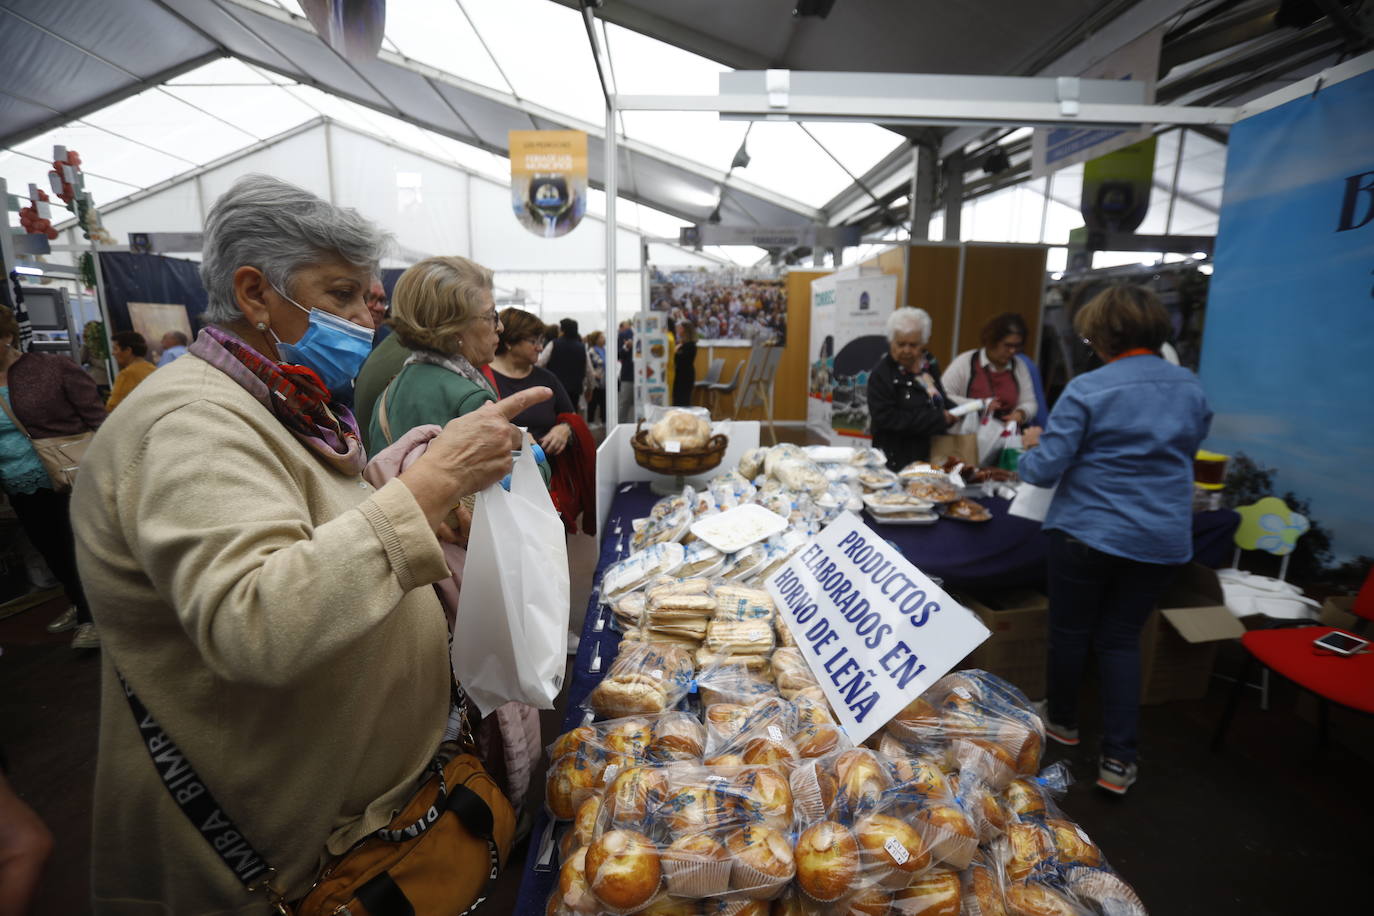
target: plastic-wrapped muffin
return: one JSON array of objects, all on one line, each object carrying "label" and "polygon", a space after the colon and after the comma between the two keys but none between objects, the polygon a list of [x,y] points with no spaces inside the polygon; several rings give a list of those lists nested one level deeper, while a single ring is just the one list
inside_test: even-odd
[{"label": "plastic-wrapped muffin", "polygon": [[1014,916],[1087,916],[1087,911],[1073,903],[1068,897],[1045,885],[1026,881],[1014,881],[1007,887],[1005,896],[1008,912]]},{"label": "plastic-wrapped muffin", "polygon": [[834,804],[838,789],[836,779],[822,760],[807,760],[791,772],[789,779],[796,813],[806,824],[826,819]]},{"label": "plastic-wrapped muffin", "polygon": [[965,895],[969,902],[969,909],[981,916],[1008,916],[1004,899],[1002,885],[997,870],[984,859],[980,858],[965,872]]},{"label": "plastic-wrapped muffin", "polygon": [[907,887],[896,890],[893,896],[893,913],[903,916],[960,916],[962,905],[962,885],[959,872],[945,869],[932,869],[914,879]]},{"label": "plastic-wrapped muffin", "polygon": [[936,759],[923,755],[891,757],[892,766],[897,783],[902,784],[906,787],[928,798],[941,798],[951,794],[948,778]]},{"label": "plastic-wrapped muffin", "polygon": [[800,834],[795,850],[796,880],[801,889],[814,900],[824,903],[834,902],[844,895],[857,880],[860,865],[859,848],[856,838],[844,825],[828,820],[811,826]]},{"label": "plastic-wrapped muffin", "polygon": [[795,862],[791,844],[782,833],[769,827],[758,825],[747,825],[729,834],[726,845],[734,860],[731,878],[731,887],[743,895],[759,900],[770,900],[780,895],[795,874]]},{"label": "plastic-wrapped muffin", "polygon": [[559,758],[549,769],[546,779],[546,804],[551,814],[558,820],[572,820],[576,813],[578,805],[590,794],[600,788],[605,764],[580,753]]},{"label": "plastic-wrapped muffin", "polygon": [[1020,817],[1043,817],[1047,812],[1043,793],[1039,786],[1030,780],[1019,778],[1011,781],[1004,791],[1004,797],[1011,812]]},{"label": "plastic-wrapped muffin", "polygon": [[595,838],[603,804],[601,795],[590,795],[577,807],[572,828],[567,835],[574,839],[574,849],[590,845]]},{"label": "plastic-wrapped muffin", "polygon": [[647,756],[648,748],[654,737],[653,727],[646,719],[633,719],[616,723],[607,730],[603,739],[605,746],[612,752],[634,758],[642,758]]},{"label": "plastic-wrapped muffin", "polygon": [[1102,863],[1101,851],[1078,825],[1070,821],[1062,819],[1046,819],[1045,826],[1051,831],[1056,851],[1056,857],[1061,865],[1078,865],[1098,868]]},{"label": "plastic-wrapped muffin", "polygon": [[888,916],[892,912],[893,892],[879,885],[870,885],[860,890],[837,907],[837,911],[845,916]]},{"label": "plastic-wrapped muffin", "polygon": [[644,908],[635,912],[632,916],[703,916],[703,910],[702,901],[669,897],[663,897],[652,902]]},{"label": "plastic-wrapped muffin", "polygon": [[677,897],[702,898],[725,893],[728,889],[732,865],[725,847],[709,833],[695,833],[677,839],[661,853],[661,863],[669,893]]},{"label": "plastic-wrapped muffin", "polygon": [[795,707],[798,725],[814,724],[831,725],[837,724],[831,712],[823,691],[820,687],[812,687],[798,692],[790,698]]},{"label": "plastic-wrapped muffin", "polygon": [[775,768],[780,773],[787,774],[798,760],[800,755],[791,741],[778,732],[778,737],[759,737],[749,740],[742,749],[742,756],[745,764],[768,766]]},{"label": "plastic-wrapped muffin", "polygon": [[582,752],[601,745],[601,739],[596,729],[589,726],[579,726],[565,733],[554,741],[549,750],[549,761],[556,761],[560,758]]},{"label": "plastic-wrapped muffin", "polygon": [[619,829],[605,832],[586,851],[585,870],[587,882],[598,899],[609,908],[631,912],[644,906],[658,893],[662,875],[658,850],[650,838],[636,831]]},{"label": "plastic-wrapped muffin", "polygon": [[884,790],[891,784],[886,769],[871,750],[855,749],[843,753],[835,760],[834,767],[838,790],[836,801],[844,817],[855,818],[877,806]]},{"label": "plastic-wrapped muffin", "polygon": [[617,825],[633,826],[642,824],[652,811],[660,805],[668,790],[667,776],[662,768],[650,766],[634,766],[621,771],[610,783],[605,796],[605,805],[610,822]]},{"label": "plastic-wrapped muffin", "polygon": [[656,723],[653,740],[647,748],[648,758],[657,762],[685,761],[700,760],[704,752],[706,736],[704,726],[693,716],[686,713],[668,713]]},{"label": "plastic-wrapped muffin", "polygon": [[808,724],[793,735],[792,740],[801,758],[818,758],[844,747],[846,742],[837,726],[819,724]]},{"label": "plastic-wrapped muffin", "polygon": [[558,897],[569,911],[581,914],[596,914],[601,908],[600,902],[592,892],[585,873],[585,860],[588,847],[579,847],[564,863],[560,871]]},{"label": "plastic-wrapped muffin", "polygon": [[855,834],[859,844],[866,873],[872,873],[882,885],[889,887],[903,887],[931,865],[931,855],[922,836],[913,826],[898,818],[884,814],[870,814],[855,824]]},{"label": "plastic-wrapped muffin", "polygon": [[958,869],[966,868],[977,851],[978,843],[977,832],[965,813],[957,805],[936,803],[923,806],[917,814],[916,826],[924,838],[934,860]]},{"label": "plastic-wrapped muffin", "polygon": [[722,703],[707,706],[705,714],[706,727],[725,740],[732,738],[743,724],[749,713],[748,707],[739,704],[729,703]]},{"label": "plastic-wrapped muffin", "polygon": [[738,796],[737,806],[742,815],[751,820],[785,833],[791,828],[793,817],[793,799],[788,779],[770,766],[753,766],[737,774],[731,784],[732,791]]},{"label": "plastic-wrapped muffin", "polygon": [[1030,877],[1035,870],[1054,856],[1055,850],[1053,839],[1046,829],[1033,822],[1027,821],[1019,821],[1008,826],[1007,835],[1009,850],[1004,871],[1009,881],[1018,882]]}]

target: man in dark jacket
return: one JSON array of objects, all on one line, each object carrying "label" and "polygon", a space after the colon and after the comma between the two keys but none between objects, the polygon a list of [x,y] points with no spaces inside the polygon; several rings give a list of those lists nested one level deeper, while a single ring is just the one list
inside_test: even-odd
[{"label": "man in dark jacket", "polygon": [[574,404],[575,412],[580,412],[577,407],[579,397],[583,394],[587,374],[588,358],[586,348],[579,335],[577,322],[570,318],[563,318],[559,324],[561,333],[551,344],[546,368],[556,376],[563,385]]},{"label": "man in dark jacket", "polygon": [[867,397],[873,446],[885,452],[889,469],[896,471],[914,461],[928,459],[931,437],[945,432],[956,420],[948,411],[951,404],[940,383],[940,370],[935,360],[925,349],[930,333],[930,316],[922,309],[904,307],[894,311],[887,321],[889,349],[869,373]]},{"label": "man in dark jacket", "polygon": [[618,391],[618,421],[622,423],[632,422],[634,418],[633,330],[631,322],[622,320],[617,337],[617,358],[619,362]]}]

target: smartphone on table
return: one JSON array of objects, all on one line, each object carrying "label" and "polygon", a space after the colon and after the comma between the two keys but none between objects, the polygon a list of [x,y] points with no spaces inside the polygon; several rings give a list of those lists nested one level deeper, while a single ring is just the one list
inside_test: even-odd
[{"label": "smartphone on table", "polygon": [[1360,653],[1369,645],[1369,641],[1338,631],[1332,630],[1314,641],[1314,647],[1342,656],[1350,656]]}]

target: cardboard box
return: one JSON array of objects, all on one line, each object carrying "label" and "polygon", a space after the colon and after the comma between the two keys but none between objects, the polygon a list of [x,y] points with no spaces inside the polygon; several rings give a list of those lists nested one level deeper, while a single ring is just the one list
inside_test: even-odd
[{"label": "cardboard box", "polygon": [[1155,704],[1174,700],[1203,698],[1208,690],[1218,643],[1223,640],[1238,639],[1246,630],[1225,605],[1222,590],[1213,570],[1193,562],[1183,569],[1148,620],[1142,632],[1142,704]]},{"label": "cardboard box", "polygon": [[1044,595],[1029,589],[1011,589],[974,596],[965,593],[958,598],[981,619],[992,635],[962,663],[962,667],[982,668],[1011,682],[1033,700],[1044,698],[1046,689],[1048,600]]},{"label": "cardboard box", "polygon": [[1322,607],[1320,622],[1324,625],[1336,627],[1347,630],[1353,630],[1362,619],[1352,613],[1351,609],[1356,596],[1352,595],[1328,597]]}]

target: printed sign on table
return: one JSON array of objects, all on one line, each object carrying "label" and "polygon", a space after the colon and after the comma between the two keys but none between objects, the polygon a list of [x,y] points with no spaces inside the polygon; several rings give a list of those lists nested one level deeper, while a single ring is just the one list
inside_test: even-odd
[{"label": "printed sign on table", "polygon": [[843,513],[765,583],[780,613],[850,739],[857,744],[865,740],[991,635],[973,613],[962,607],[852,513]]}]

